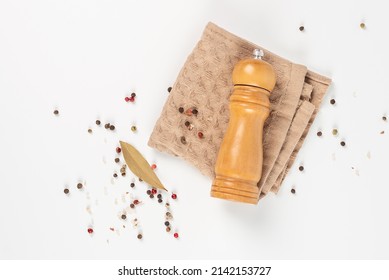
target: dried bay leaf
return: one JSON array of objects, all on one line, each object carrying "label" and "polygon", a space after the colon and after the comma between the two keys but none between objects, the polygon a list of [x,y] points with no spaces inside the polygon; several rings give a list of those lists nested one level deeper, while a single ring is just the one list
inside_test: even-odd
[{"label": "dried bay leaf", "polygon": [[152,169],[147,161],[137,149],[131,145],[125,142],[120,141],[121,146],[123,155],[127,165],[129,168],[136,176],[140,178],[148,184],[153,187],[161,189],[166,190],[155,173]]}]

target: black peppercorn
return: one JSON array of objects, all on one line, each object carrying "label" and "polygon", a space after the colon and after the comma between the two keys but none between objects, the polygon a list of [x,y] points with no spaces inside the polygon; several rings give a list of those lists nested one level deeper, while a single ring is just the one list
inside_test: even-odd
[{"label": "black peppercorn", "polygon": [[336,103],[335,99],[331,99],[330,102],[330,104],[334,105]]},{"label": "black peppercorn", "polygon": [[82,183],[78,183],[77,186],[78,189],[82,189],[83,188],[83,184]]},{"label": "black peppercorn", "polygon": [[131,97],[134,97],[132,98],[136,97],[136,93],[134,91],[132,94],[131,92]]},{"label": "black peppercorn", "polygon": [[109,129],[111,130],[115,130],[115,126],[114,125],[110,125]]},{"label": "black peppercorn", "polygon": [[383,121],[387,121],[387,117],[385,116],[383,116],[382,119]]},{"label": "black peppercorn", "polygon": [[172,87],[168,87],[167,91],[170,93],[172,89]]},{"label": "black peppercorn", "polygon": [[299,166],[299,171],[303,171],[304,169],[304,167],[303,166]]},{"label": "black peppercorn", "polygon": [[110,123],[107,123],[103,126],[107,129],[111,128],[110,127]]},{"label": "black peppercorn", "polygon": [[162,196],[163,195],[159,194],[158,193],[157,198],[162,198]]},{"label": "black peppercorn", "polygon": [[318,131],[317,134],[318,137],[321,137],[322,136],[322,132],[320,131]]},{"label": "black peppercorn", "polygon": [[170,227],[166,227],[166,232],[170,232],[171,230],[171,228]]},{"label": "black peppercorn", "polygon": [[165,223],[165,226],[169,226],[170,225],[169,221],[165,221],[164,225]]},{"label": "black peppercorn", "polygon": [[60,114],[59,113],[59,111],[58,110],[54,110],[53,114],[54,113],[56,115]]},{"label": "black peppercorn", "polygon": [[340,144],[341,146],[345,146],[346,145],[345,141],[341,141]]},{"label": "black peppercorn", "polygon": [[198,113],[198,111],[195,107],[193,110],[192,108],[192,113],[195,115],[199,114]]},{"label": "black peppercorn", "polygon": [[150,195],[151,195],[151,190],[147,190],[147,194]]},{"label": "black peppercorn", "polygon": [[155,195],[151,194],[149,196],[151,199],[155,197],[153,196]]},{"label": "black peppercorn", "polygon": [[101,121],[100,120],[96,120],[96,125],[100,125],[101,123]]},{"label": "black peppercorn", "polygon": [[138,239],[142,239],[143,238],[142,234],[138,234],[137,237]]},{"label": "black peppercorn", "polygon": [[180,113],[183,113],[184,112],[184,108],[183,107],[179,107],[179,109],[178,109]]},{"label": "black peppercorn", "polygon": [[65,194],[68,194],[69,193],[69,189],[67,188],[65,188],[64,191]]},{"label": "black peppercorn", "polygon": [[181,139],[181,143],[185,145],[186,143],[187,145],[187,142],[185,136],[181,136],[180,141]]},{"label": "black peppercorn", "polygon": [[127,173],[123,172],[121,174],[123,177],[127,175],[125,174]]},{"label": "black peppercorn", "polygon": [[300,31],[304,31],[305,27],[304,26],[300,26],[299,29]]},{"label": "black peppercorn", "polygon": [[185,123],[185,127],[186,125],[188,127],[190,124],[189,120],[188,122],[187,120]]},{"label": "black peppercorn", "polygon": [[124,220],[126,219],[126,215],[124,214],[120,217]]},{"label": "black peppercorn", "polygon": [[162,203],[164,201],[162,199],[158,199],[158,203]]},{"label": "black peppercorn", "polygon": [[115,158],[115,162],[118,163],[120,162],[120,159],[119,158]]},{"label": "black peppercorn", "polygon": [[116,178],[118,176],[117,173],[114,173],[113,176],[114,177]]},{"label": "black peppercorn", "polygon": [[132,202],[130,205],[131,208],[134,208],[135,206]]},{"label": "black peppercorn", "polygon": [[292,195],[293,194],[297,193],[296,192],[296,191],[293,187],[291,190]]},{"label": "black peppercorn", "polygon": [[135,186],[134,182],[133,184],[132,182],[130,185],[131,188],[134,188]]}]

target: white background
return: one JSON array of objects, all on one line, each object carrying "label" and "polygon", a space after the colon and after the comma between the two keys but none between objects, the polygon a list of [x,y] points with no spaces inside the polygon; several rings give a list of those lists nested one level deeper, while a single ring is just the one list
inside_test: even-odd
[{"label": "white background", "polygon": [[[388,77],[389,43],[385,38],[389,24],[385,1],[193,1],[68,0],[56,1],[0,0],[0,258],[7,259],[190,259],[268,258],[273,259],[356,259],[389,258],[389,225],[388,142],[389,124],[381,119],[389,110]],[[168,94],[166,90],[174,81],[180,69],[209,21],[285,57],[331,77],[333,82],[293,169],[278,195],[269,195],[256,206],[239,204],[209,198],[211,181],[183,160],[160,153],[147,147],[147,141]],[[125,140],[137,147],[149,161],[158,164],[156,172],[169,190],[177,192],[179,199],[172,202],[173,228],[181,234],[178,241],[164,231],[164,207],[146,197],[146,185],[137,182],[134,190],[129,189],[132,175],[112,181],[112,173],[119,168],[114,162],[116,146],[119,140]],[[140,241],[136,239],[137,232],[128,221],[124,230],[118,215],[129,204],[121,199],[126,191],[145,202],[127,216],[138,218],[144,238]],[[116,124],[116,132],[110,132],[93,124],[97,118]],[[136,104],[124,103],[123,98],[134,90],[138,95]],[[75,186],[80,180],[87,185],[83,191],[77,190]],[[135,134],[129,130],[132,123],[137,125],[139,131]],[[86,231],[92,224],[95,234],[90,237]],[[335,126],[340,132],[336,138],[330,133]],[[70,187],[70,196],[63,195],[65,185]],[[344,149],[338,144],[342,139],[348,144]],[[336,98],[336,107],[329,104],[330,98]],[[55,117],[52,113],[57,107],[61,116]],[[297,171],[300,164],[304,164],[305,172]],[[367,29],[362,30],[359,25],[364,20]],[[323,131],[323,138],[315,135],[319,129]],[[297,30],[302,23],[305,27],[304,33]],[[293,185],[296,189],[296,195],[289,193]],[[86,133],[90,126],[94,131],[92,135]],[[122,228],[114,233],[109,227]],[[85,210],[90,205],[91,215]]]}]

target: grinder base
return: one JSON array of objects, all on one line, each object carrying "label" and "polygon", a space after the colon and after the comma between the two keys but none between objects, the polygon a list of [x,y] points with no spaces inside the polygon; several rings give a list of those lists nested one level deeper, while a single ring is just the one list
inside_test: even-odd
[{"label": "grinder base", "polygon": [[245,181],[240,179],[232,178],[221,176],[216,176],[213,182],[211,190],[211,196],[217,198],[253,204],[257,204],[259,199],[260,192],[256,182]]}]

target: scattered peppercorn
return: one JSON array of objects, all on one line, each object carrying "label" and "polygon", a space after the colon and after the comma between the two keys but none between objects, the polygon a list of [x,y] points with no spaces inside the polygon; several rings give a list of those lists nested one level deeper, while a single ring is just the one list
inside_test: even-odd
[{"label": "scattered peppercorn", "polygon": [[131,92],[131,97],[135,98],[136,97],[136,93],[134,91],[132,94]]},{"label": "scattered peppercorn", "polygon": [[77,186],[78,189],[82,189],[83,188],[83,184],[82,183],[78,183]]},{"label": "scattered peppercorn", "polygon": [[180,141],[181,139],[181,143],[185,145],[186,143],[187,145],[187,142],[185,136],[181,136]]},{"label": "scattered peppercorn", "polygon": [[196,115],[198,114],[198,110],[195,108],[193,108],[192,111],[193,114]]},{"label": "scattered peppercorn", "polygon": [[134,188],[135,186],[134,182],[133,184],[132,182],[130,185],[131,188]]},{"label": "scattered peppercorn", "polygon": [[129,102],[130,100],[130,98],[126,96],[125,99],[126,102]]},{"label": "scattered peppercorn", "polygon": [[385,132],[386,131],[381,131],[380,134],[384,134]]},{"label": "scattered peppercorn", "polygon": [[172,87],[168,87],[167,91],[170,93],[172,89]]},{"label": "scattered peppercorn", "polygon": [[118,163],[120,162],[120,159],[119,158],[115,158],[115,162]]},{"label": "scattered peppercorn", "polygon": [[155,197],[153,196],[155,195],[151,194],[148,196],[152,199]]},{"label": "scattered peppercorn", "polygon": [[132,202],[130,205],[131,208],[134,208],[135,206]]},{"label": "scattered peppercorn", "polygon": [[94,232],[92,228],[88,228],[87,232],[90,234],[92,234]]},{"label": "scattered peppercorn", "polygon": [[54,113],[53,111],[54,115],[58,115],[59,113],[59,111],[58,110],[54,110]]},{"label": "scattered peppercorn", "polygon": [[147,190],[147,194],[150,195],[151,194],[151,190]]},{"label": "scattered peppercorn", "polygon": [[127,175],[125,174],[127,173],[123,172],[121,174],[123,177]]},{"label": "scattered peppercorn", "polygon": [[143,179],[139,178],[139,181],[142,182],[143,182]]},{"label": "scattered peppercorn", "polygon": [[153,188],[152,191],[151,189],[152,194],[157,194],[157,190]]},{"label": "scattered peppercorn", "polygon": [[122,214],[121,218],[124,220],[127,218],[125,214]]},{"label": "scattered peppercorn", "polygon": [[192,116],[193,114],[192,108],[190,108],[186,110],[185,113],[187,116]]},{"label": "scattered peppercorn", "polygon": [[166,202],[165,205],[167,208],[170,207],[170,203]]},{"label": "scattered peppercorn", "polygon": [[190,124],[189,120],[188,122],[187,120],[185,123],[185,127],[186,125],[188,127]]},{"label": "scattered peppercorn", "polygon": [[158,203],[162,203],[164,201],[162,199],[158,199]]},{"label": "scattered peppercorn", "polygon": [[304,31],[305,27],[304,26],[300,26],[299,29],[301,32]]},{"label": "scattered peppercorn", "polygon": [[157,198],[162,198],[162,196],[163,195],[159,194],[158,193]]},{"label": "scattered peppercorn", "polygon": [[96,125],[100,125],[101,123],[101,121],[100,120],[96,120]]},{"label": "scattered peppercorn", "polygon": [[338,133],[338,130],[337,129],[334,129],[333,128],[332,133],[335,137]]},{"label": "scattered peppercorn", "polygon": [[142,234],[138,234],[137,237],[138,239],[142,239],[143,238]]},{"label": "scattered peppercorn", "polygon": [[116,147],[116,153],[121,153],[121,148],[120,147]]},{"label": "scattered peppercorn", "polygon": [[91,133],[93,132],[92,129],[89,128],[88,131],[88,133],[92,134]]},{"label": "scattered peppercorn", "polygon": [[198,136],[201,140],[204,136],[203,134],[200,130],[200,132],[198,132]]},{"label": "scattered peppercorn", "polygon": [[165,226],[169,226],[170,225],[169,221],[165,221],[164,225],[165,223]]},{"label": "scattered peppercorn", "polygon": [[178,233],[174,233],[174,238],[178,238],[179,237]]},{"label": "scattered peppercorn", "polygon": [[166,227],[166,232],[170,232],[171,230],[171,228],[170,227]]},{"label": "scattered peppercorn", "polygon": [[110,123],[107,123],[103,126],[107,129],[111,128],[110,127]]},{"label": "scattered peppercorn", "polygon": [[173,198],[171,199],[177,199],[177,195],[173,193],[171,197]]},{"label": "scattered peppercorn", "polygon": [[318,131],[317,134],[318,137],[321,137],[322,136],[322,132],[320,131]]},{"label": "scattered peppercorn", "polygon": [[336,103],[335,99],[331,99],[330,102],[330,104],[334,105]]},{"label": "scattered peppercorn", "polygon": [[385,116],[383,116],[382,119],[383,121],[387,121],[387,117]]},{"label": "scattered peppercorn", "polygon": [[135,132],[136,130],[137,132],[137,127],[136,126],[132,126],[131,129],[131,131]]},{"label": "scattered peppercorn", "polygon": [[180,113],[183,113],[184,112],[184,108],[183,107],[179,107],[179,109],[178,109]]},{"label": "scattered peppercorn", "polygon": [[299,171],[303,171],[304,169],[304,167],[303,166],[299,166]]},{"label": "scattered peppercorn", "polygon": [[293,194],[297,193],[296,192],[296,191],[293,187],[291,190],[292,195]]},{"label": "scattered peppercorn", "polygon": [[361,24],[360,22],[360,27],[361,29],[365,29],[366,28],[366,24],[362,22]]},{"label": "scattered peppercorn", "polygon": [[130,102],[134,102],[135,101],[135,97],[133,97],[131,96],[129,100]]},{"label": "scattered peppercorn", "polygon": [[68,194],[69,193],[69,189],[67,188],[65,188],[64,191],[65,194]]},{"label": "scattered peppercorn", "polygon": [[157,165],[156,164],[152,164],[151,166],[151,170],[152,168],[153,170],[157,168]]},{"label": "scattered peppercorn", "polygon": [[115,126],[114,125],[110,125],[109,129],[110,127],[110,130],[115,130]]},{"label": "scattered peppercorn", "polygon": [[113,176],[114,177],[116,178],[118,176],[117,173],[114,173]]},{"label": "scattered peppercorn", "polygon": [[140,204],[139,203],[139,200],[137,199],[136,199],[132,202],[136,205]]},{"label": "scattered peppercorn", "polygon": [[341,141],[340,144],[341,146],[345,146],[346,145],[345,141]]}]

